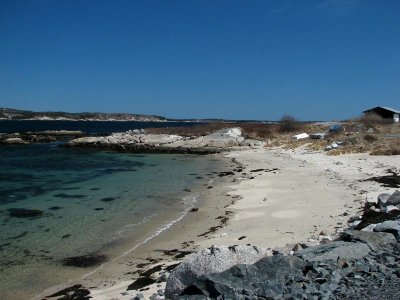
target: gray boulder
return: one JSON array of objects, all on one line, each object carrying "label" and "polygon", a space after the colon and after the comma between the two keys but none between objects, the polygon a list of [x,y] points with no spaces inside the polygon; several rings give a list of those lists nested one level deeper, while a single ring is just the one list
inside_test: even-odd
[{"label": "gray boulder", "polygon": [[391,205],[387,205],[389,206],[386,206],[384,212],[387,213],[388,213],[393,210],[399,210],[399,206],[398,208],[399,204],[398,206]]},{"label": "gray boulder", "polygon": [[166,286],[165,295],[166,299],[175,299],[187,288],[192,285],[199,277],[203,275],[222,272],[238,264],[252,264],[264,257],[267,253],[266,249],[253,246],[213,246],[213,247],[203,250],[191,256],[177,267],[172,272],[168,278]]},{"label": "gray boulder", "polygon": [[347,231],[341,234],[341,240],[348,242],[357,243],[362,243],[368,246],[372,250],[377,250],[387,248],[389,244],[397,243],[396,239],[392,234],[384,232],[379,232],[357,231]]},{"label": "gray boulder", "polygon": [[340,241],[335,241],[328,243],[313,247],[307,248],[296,253],[295,255],[301,258],[310,262],[321,261],[333,260],[335,261],[340,258],[347,259],[359,259],[369,254],[370,252],[370,247],[363,243],[356,243]]},{"label": "gray boulder", "polygon": [[13,138],[8,138],[3,141],[7,144],[30,144],[26,141],[25,141],[18,137],[11,137]]},{"label": "gray boulder", "polygon": [[378,196],[378,204],[379,208],[383,211],[385,211],[385,207],[388,205],[387,202],[387,201],[390,196],[391,195],[387,193],[383,193]]},{"label": "gray boulder", "polygon": [[252,265],[237,265],[221,273],[207,274],[202,276],[192,283],[192,285],[182,292],[180,299],[186,299],[186,295],[196,294],[198,299],[203,299],[200,297],[208,297],[204,299],[281,299],[285,291],[287,285],[293,283],[293,281],[300,281],[304,280],[303,270],[307,264],[304,261],[296,257],[292,256],[274,255],[276,256],[265,257]]},{"label": "gray boulder", "polygon": [[396,190],[393,194],[388,197],[387,201],[387,205],[392,205],[396,206],[400,204],[400,191]]},{"label": "gray boulder", "polygon": [[398,220],[396,221],[386,221],[382,223],[378,224],[373,228],[374,232],[385,232],[393,234],[397,241],[400,241],[400,221]]}]

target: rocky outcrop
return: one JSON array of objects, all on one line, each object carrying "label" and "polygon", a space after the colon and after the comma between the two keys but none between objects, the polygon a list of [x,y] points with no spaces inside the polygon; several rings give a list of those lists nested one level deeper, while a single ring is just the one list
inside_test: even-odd
[{"label": "rocky outcrop", "polygon": [[30,143],[24,140],[19,137],[9,137],[11,138],[6,138],[2,141],[6,144],[28,144]]},{"label": "rocky outcrop", "polygon": [[44,143],[60,141],[64,141],[73,138],[81,137],[84,134],[80,131],[54,130],[47,131],[35,132],[15,133],[5,134],[0,134],[0,144],[10,145],[11,144],[25,144],[40,143]]},{"label": "rocky outcrop", "polygon": [[[221,271],[215,266],[224,265],[225,256],[220,256],[211,261],[204,260],[200,263],[193,258],[190,262],[190,268],[185,267],[186,262],[173,271],[168,280],[165,294],[167,299],[321,299],[376,299],[380,298],[397,299],[400,295],[397,287],[400,282],[400,245],[399,241],[400,225],[400,217],[384,211],[379,212],[391,219],[387,221],[379,214],[381,222],[374,225],[373,231],[348,230],[343,233],[334,241],[304,249],[300,249],[291,256],[287,256],[274,251],[274,256],[266,256],[253,263],[242,263]],[[386,197],[393,199],[398,196],[397,192]],[[367,217],[371,214],[364,213],[363,217]],[[178,278],[182,284],[176,284]]]},{"label": "rocky outcrop", "polygon": [[122,133],[115,133],[108,136],[98,137],[84,137],[72,140],[68,144],[68,146],[79,147],[88,147],[105,148],[122,151],[139,152],[167,152],[190,153],[216,153],[234,148],[242,146],[259,147],[263,146],[263,141],[247,140],[242,136],[242,130],[239,128],[228,128],[213,133],[209,135],[197,137],[184,137],[176,135],[158,134],[147,134],[135,131],[130,131]]},{"label": "rocky outcrop", "polygon": [[195,284],[197,279],[203,275],[223,272],[224,271],[238,264],[251,264],[257,261],[266,255],[267,251],[266,249],[249,246],[215,246],[201,251],[191,256],[185,261],[179,265],[169,277],[167,282],[166,293],[167,298],[175,299]]}]

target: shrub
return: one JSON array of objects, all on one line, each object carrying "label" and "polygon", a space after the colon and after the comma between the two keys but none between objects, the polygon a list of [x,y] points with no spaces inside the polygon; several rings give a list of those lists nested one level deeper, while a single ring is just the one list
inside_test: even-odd
[{"label": "shrub", "polygon": [[288,115],[284,115],[280,120],[279,131],[284,132],[292,132],[298,130],[301,126],[300,127],[300,122],[292,116]]},{"label": "shrub", "polygon": [[368,114],[364,114],[364,115],[360,117],[359,121],[365,125],[370,125],[368,126],[380,124],[381,125],[389,124],[393,123],[391,119],[382,118],[381,116],[375,113],[370,113]]},{"label": "shrub", "polygon": [[364,140],[370,143],[377,141],[377,137],[373,135],[369,134],[367,134],[364,136]]}]

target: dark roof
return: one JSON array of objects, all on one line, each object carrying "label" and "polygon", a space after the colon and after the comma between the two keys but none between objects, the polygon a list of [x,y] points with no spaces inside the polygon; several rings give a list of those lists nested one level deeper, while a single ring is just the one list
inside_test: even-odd
[{"label": "dark roof", "polygon": [[382,109],[395,113],[400,114],[400,110],[392,109],[394,108],[385,107],[377,106],[377,107],[363,111],[364,113],[367,112],[374,110],[379,108]]}]

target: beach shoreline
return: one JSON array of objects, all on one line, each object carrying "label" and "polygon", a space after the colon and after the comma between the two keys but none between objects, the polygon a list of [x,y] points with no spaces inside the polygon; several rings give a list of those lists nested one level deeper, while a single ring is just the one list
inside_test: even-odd
[{"label": "beach shoreline", "polygon": [[[99,266],[88,268],[87,273],[83,276],[46,289],[30,299],[42,299],[58,291],[73,285],[81,284],[87,287],[100,287],[106,290],[114,290],[116,286],[122,286],[122,291],[137,278],[139,274],[157,265],[163,264],[168,265],[174,256],[178,256],[180,262],[187,254],[197,252],[197,246],[191,241],[198,238],[212,227],[220,226],[221,221],[216,217],[220,217],[222,209],[232,202],[221,194],[226,194],[225,188],[232,175],[225,175],[226,171],[236,168],[237,164],[228,159],[215,155],[210,155],[211,159],[218,160],[221,167],[210,175],[210,179],[206,183],[193,186],[190,190],[177,193],[177,196],[181,198],[187,208],[179,214],[177,218],[168,219],[168,215],[163,218],[166,222],[159,221],[160,226],[156,232],[151,232],[139,241],[132,241],[128,239],[124,241],[125,247],[123,253]],[[202,224],[203,219],[207,219],[207,223]],[[107,294],[104,299],[109,299]],[[217,201],[212,200],[217,197]]]},{"label": "beach shoreline", "polygon": [[[324,239],[331,239],[347,227],[347,221],[350,216],[357,215],[367,200],[375,199],[381,192],[394,192],[393,188],[384,188],[377,183],[364,180],[371,176],[384,175],[388,167],[400,168],[394,157],[376,156],[372,157],[367,154],[356,154],[337,156],[329,156],[322,152],[312,152],[302,147],[294,150],[286,150],[281,148],[257,149],[227,152],[221,156],[231,161],[234,171],[225,177],[218,183],[211,183],[212,188],[206,188],[197,206],[181,220],[144,245],[138,247],[124,263],[114,264],[113,270],[100,271],[92,278],[84,278],[78,282],[91,290],[92,299],[128,299],[138,292],[147,298],[154,293],[165,288],[165,281],[156,282],[163,272],[182,261],[185,256],[213,245],[250,245],[289,252],[291,247],[297,243],[317,244]],[[134,290],[125,291],[138,278],[145,273],[147,278],[154,278],[155,282]],[[53,288],[45,291],[42,296],[60,289]]]}]

